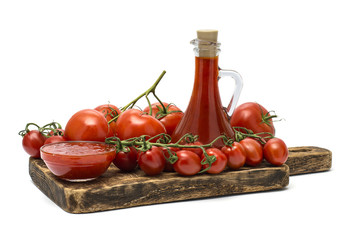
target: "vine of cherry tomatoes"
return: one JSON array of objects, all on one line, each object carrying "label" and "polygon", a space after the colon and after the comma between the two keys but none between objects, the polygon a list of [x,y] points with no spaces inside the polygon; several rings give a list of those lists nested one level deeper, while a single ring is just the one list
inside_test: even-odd
[{"label": "vine of cherry tomatoes", "polygon": [[[210,143],[201,143],[197,141],[197,136],[188,135],[182,140],[188,140],[183,145],[178,142],[172,144],[170,136],[183,116],[183,112],[173,104],[160,101],[152,104],[142,110],[132,108],[140,98],[146,97],[149,103],[148,95],[151,93],[159,100],[155,93],[155,89],[161,79],[162,74],[153,86],[137,98],[121,109],[112,104],[104,104],[92,109],[86,109],[76,112],[69,120],[64,130],[58,123],[54,122],[41,127],[33,123],[27,124],[24,130],[18,132],[23,138],[22,144],[25,151],[33,158],[40,158],[40,148],[45,144],[63,141],[74,141],[78,140],[106,142],[117,146],[117,155],[113,161],[114,165],[124,172],[132,172],[138,167],[146,174],[151,176],[160,174],[164,171],[175,171],[181,175],[189,176],[204,172],[211,174],[218,174],[226,169],[237,170],[244,166],[256,167],[260,165],[264,159],[269,163],[275,166],[279,166],[285,163],[288,157],[288,149],[284,141],[279,138],[274,137],[275,131],[272,119],[276,116],[267,111],[264,107],[256,103],[245,103],[237,107],[230,120],[231,125],[235,131],[235,138],[231,139],[221,136]],[[222,138],[225,146],[220,149],[212,147],[213,142]],[[30,131],[30,127],[37,128]]]}]

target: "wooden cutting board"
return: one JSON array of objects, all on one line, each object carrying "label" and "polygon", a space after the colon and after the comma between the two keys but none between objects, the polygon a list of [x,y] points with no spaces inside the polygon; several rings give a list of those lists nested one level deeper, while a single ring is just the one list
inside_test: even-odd
[{"label": "wooden cutting board", "polygon": [[289,167],[290,175],[294,175],[320,172],[330,170],[332,165],[332,152],[326,149],[317,147],[290,147],[289,150],[289,155],[288,159],[286,163]]},{"label": "wooden cutting board", "polygon": [[161,203],[203,198],[281,189],[287,186],[289,182],[289,175],[329,170],[331,166],[331,152],[325,149],[313,147],[289,148],[290,152],[287,163],[279,167],[273,167],[266,163],[256,168],[245,167],[237,171],[225,171],[217,175],[204,174],[188,177],[180,176],[176,173],[163,173],[158,176],[148,177],[140,170],[130,173],[123,173],[113,165],[100,177],[93,181],[81,183],[74,183],[61,180],[53,175],[41,159],[29,158],[29,173],[35,185],[47,196],[65,211],[72,213],[85,213],[109,210]]}]

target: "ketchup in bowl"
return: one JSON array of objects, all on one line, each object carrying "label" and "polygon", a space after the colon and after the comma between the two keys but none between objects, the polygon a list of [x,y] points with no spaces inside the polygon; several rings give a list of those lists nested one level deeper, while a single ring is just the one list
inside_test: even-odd
[{"label": "ketchup in bowl", "polygon": [[93,180],[101,175],[106,171],[116,155],[116,149],[114,145],[110,145],[103,142],[79,141],[69,141],[67,142],[58,142],[45,145],[40,149],[41,153],[41,157],[51,172],[58,177],[64,180],[77,182]]}]

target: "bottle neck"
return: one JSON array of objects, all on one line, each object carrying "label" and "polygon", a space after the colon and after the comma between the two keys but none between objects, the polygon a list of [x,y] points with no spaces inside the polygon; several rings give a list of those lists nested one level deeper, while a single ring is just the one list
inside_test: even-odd
[{"label": "bottle neck", "polygon": [[201,87],[201,88],[205,88],[210,87],[207,85],[211,85],[214,86],[214,85],[218,86],[217,82],[218,78],[218,56],[214,57],[195,57],[195,85],[197,85]]},{"label": "bottle neck", "polygon": [[211,57],[195,57],[195,76],[192,97],[192,102],[196,104],[202,103],[203,104],[207,103],[208,104],[213,104],[214,106],[221,107],[218,85],[218,56],[210,58]]},{"label": "bottle neck", "polygon": [[191,41],[191,43],[194,47],[194,52],[197,57],[217,57],[219,54],[221,50],[220,51],[220,46],[221,44],[219,42],[215,42],[197,39],[195,39]]}]

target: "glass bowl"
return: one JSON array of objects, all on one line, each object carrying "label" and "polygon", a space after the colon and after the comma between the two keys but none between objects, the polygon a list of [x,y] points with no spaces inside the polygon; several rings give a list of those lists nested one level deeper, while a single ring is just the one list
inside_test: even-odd
[{"label": "glass bowl", "polygon": [[50,171],[56,176],[66,181],[79,182],[89,181],[95,179],[103,174],[108,168],[116,155],[116,149],[114,145],[110,145],[103,142],[83,141],[67,141],[65,142],[59,142],[43,145],[40,150],[41,157]]}]

